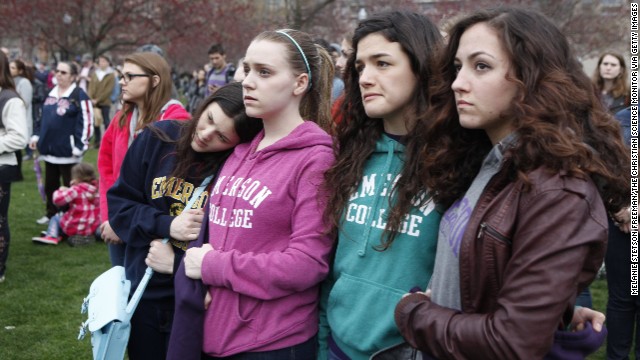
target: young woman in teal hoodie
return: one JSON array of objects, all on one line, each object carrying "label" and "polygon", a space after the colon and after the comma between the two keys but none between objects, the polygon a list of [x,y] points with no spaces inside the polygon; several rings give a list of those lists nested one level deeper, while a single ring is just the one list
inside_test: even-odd
[{"label": "young woman in teal hoodie", "polygon": [[209,194],[208,217],[205,221],[208,227],[208,244],[188,249],[185,256],[185,272],[188,277],[201,280],[208,288],[209,303],[205,314],[203,342],[203,358],[264,359],[315,359],[317,345],[319,288],[328,271],[333,242],[321,217],[326,203],[321,190],[323,174],[334,162],[331,137],[317,124],[330,124],[330,89],[333,72],[332,60],[326,52],[315,45],[308,34],[293,29],[263,32],[249,44],[243,64],[246,76],[242,83],[247,116],[263,119],[264,129],[252,142],[238,146],[227,160]]},{"label": "young woman in teal hoodie", "polygon": [[393,309],[402,296],[412,288],[425,289],[431,277],[434,262],[437,232],[441,214],[423,188],[401,199],[394,195],[403,182],[399,177],[403,168],[413,169],[416,164],[404,163],[405,146],[420,139],[411,138],[410,132],[417,118],[425,109],[428,96],[426,84],[431,75],[429,65],[443,40],[436,26],[424,16],[413,13],[396,11],[376,15],[358,24],[353,37],[353,55],[349,58],[345,72],[346,92],[342,110],[343,120],[336,127],[336,164],[326,173],[326,181],[332,188],[325,214],[337,231],[338,239],[333,268],[322,289],[319,359],[368,359],[375,352],[403,340],[394,323]]}]

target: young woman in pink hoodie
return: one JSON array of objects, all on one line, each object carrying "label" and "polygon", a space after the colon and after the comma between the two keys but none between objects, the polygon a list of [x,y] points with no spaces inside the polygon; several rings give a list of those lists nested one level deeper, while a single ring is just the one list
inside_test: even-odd
[{"label": "young woman in pink hoodie", "polygon": [[172,87],[170,66],[162,56],[149,52],[132,53],[124,59],[124,66],[118,77],[122,88],[122,96],[123,108],[115,115],[103,137],[99,151],[98,161],[100,201],[100,214],[102,222],[100,232],[103,239],[109,246],[109,251],[112,265],[124,265],[124,246],[121,239],[115,234],[108,221],[108,206],[106,193],[117,180],[124,157],[134,138],[148,125],[155,121],[168,119],[175,120],[188,120],[191,116],[184,108],[180,102],[171,98]]},{"label": "young woman in pink hoodie", "polygon": [[[246,76],[242,83],[247,116],[263,119],[264,129],[252,142],[238,145],[221,170],[216,182],[210,190],[210,200],[206,210],[205,245],[187,249],[184,264],[186,275],[193,279],[200,279],[208,287],[207,298],[211,300],[204,315],[202,358],[265,359],[315,359],[317,345],[319,284],[327,276],[333,242],[322,219],[325,201],[322,187],[324,171],[334,162],[331,137],[320,126],[330,123],[330,90],[333,74],[333,63],[328,53],[315,45],[308,34],[289,29],[259,33],[248,48],[243,63]],[[189,322],[176,311],[172,336],[180,322],[193,327],[199,325]]]}]

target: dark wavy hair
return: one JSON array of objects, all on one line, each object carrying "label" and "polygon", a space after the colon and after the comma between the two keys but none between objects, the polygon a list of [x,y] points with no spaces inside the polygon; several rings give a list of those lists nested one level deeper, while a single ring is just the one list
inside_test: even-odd
[{"label": "dark wavy hair", "polygon": [[[603,107],[593,89],[590,81],[571,50],[566,37],[550,20],[538,12],[512,7],[502,7],[478,12],[460,20],[451,30],[448,43],[437,69],[432,86],[429,112],[417,124],[415,133],[425,141],[407,150],[408,162],[420,162],[419,175],[410,179],[405,191],[420,188],[426,183],[439,204],[448,206],[464,195],[480,168],[483,159],[493,146],[483,130],[464,129],[460,124],[451,86],[456,77],[454,59],[463,33],[473,25],[483,23],[495,30],[510,58],[513,76],[507,76],[507,80],[515,83],[519,89],[511,107],[502,116],[512,119],[514,128],[519,138],[517,145],[509,151],[511,175],[513,179],[519,178],[529,185],[527,173],[542,166],[554,173],[564,172],[572,176],[593,178],[609,211],[615,212],[629,203],[630,183],[630,158],[622,143],[618,125]],[[404,172],[403,178],[412,173]]]},{"label": "dark wavy hair", "polygon": [[[330,195],[324,215],[327,222],[336,231],[340,225],[348,199],[357,188],[362,179],[364,166],[375,148],[375,144],[384,131],[382,120],[369,118],[366,114],[362,101],[359,85],[359,74],[355,66],[355,62],[359,41],[371,34],[379,34],[389,41],[398,43],[410,60],[411,68],[418,81],[410,102],[412,109],[405,121],[408,129],[412,128],[418,116],[424,112],[427,106],[428,88],[425,86],[432,76],[431,67],[435,55],[442,44],[442,38],[438,29],[427,17],[416,13],[401,11],[395,11],[377,14],[361,22],[355,30],[352,42],[354,51],[348,59],[345,71],[345,96],[341,110],[344,120],[339,123],[334,130],[334,150],[337,162],[325,173],[325,185],[329,190]],[[425,189],[416,188],[391,202],[389,216],[380,248],[385,249],[391,245],[405,216],[413,205],[411,201]],[[419,140],[411,136],[411,131],[407,140],[409,143]],[[396,184],[394,192],[402,185],[400,181]],[[389,196],[390,201],[395,196]]]},{"label": "dark wavy hair", "polygon": [[26,65],[23,60],[17,59],[12,61],[15,65],[18,71],[19,76],[21,76],[27,79],[32,85],[34,82],[34,74],[32,68],[32,67]]},{"label": "dark wavy hair", "polygon": [[210,175],[216,173],[218,168],[233,150],[233,148],[219,152],[208,152],[202,153],[194,151],[191,145],[199,120],[206,108],[213,103],[217,103],[225,114],[233,119],[234,129],[238,135],[241,143],[251,141],[263,128],[262,120],[246,116],[241,83],[234,82],[223,86],[204,100],[199,106],[191,120],[178,122],[181,126],[179,138],[175,141],[171,139],[153,124],[149,127],[155,135],[164,141],[176,144],[176,153],[177,161],[172,176],[180,178],[191,177],[195,180],[201,180]]},{"label": "dark wavy hair", "polygon": [[0,86],[4,89],[9,89],[15,91],[16,90],[14,81],[12,75],[11,77],[10,69],[9,65],[10,63],[8,58],[4,52],[0,51]]}]

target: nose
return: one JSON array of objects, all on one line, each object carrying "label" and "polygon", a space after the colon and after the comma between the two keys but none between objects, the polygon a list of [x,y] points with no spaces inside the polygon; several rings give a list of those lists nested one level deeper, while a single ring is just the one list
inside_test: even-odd
[{"label": "nose", "polygon": [[469,83],[465,77],[465,73],[463,69],[460,69],[457,74],[455,79],[452,84],[451,87],[454,92],[465,92],[469,90]]},{"label": "nose", "polygon": [[208,126],[199,130],[201,139],[202,139],[208,142],[209,141],[212,139],[212,136],[215,132],[215,126]]},{"label": "nose", "polygon": [[359,75],[359,85],[366,88],[371,86],[374,84],[374,80],[372,71],[368,70],[365,66],[361,71]]},{"label": "nose", "polygon": [[246,73],[244,78],[241,83],[243,88],[253,88],[254,86],[252,71],[248,71],[250,72]]},{"label": "nose", "polygon": [[344,69],[346,65],[347,60],[346,57],[342,56],[340,56],[336,61],[336,67],[339,71],[344,72]]}]

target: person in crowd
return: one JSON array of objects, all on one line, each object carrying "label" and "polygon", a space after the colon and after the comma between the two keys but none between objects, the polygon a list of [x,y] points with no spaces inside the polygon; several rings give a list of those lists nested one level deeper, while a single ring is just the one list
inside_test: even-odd
[{"label": "person in crowd", "polygon": [[421,140],[412,136],[410,131],[426,107],[427,84],[432,74],[429,65],[443,42],[436,26],[425,16],[410,12],[395,11],[377,14],[359,23],[353,37],[353,51],[344,69],[346,87],[341,112],[342,119],[335,128],[336,164],[327,171],[325,182],[332,188],[325,214],[337,232],[337,247],[331,272],[322,289],[319,359],[369,359],[376,351],[403,341],[393,321],[393,307],[407,291],[415,287],[425,290],[432,273],[440,211],[433,206],[424,188],[418,189],[402,198],[395,196],[399,186],[398,176],[403,169],[416,169],[415,165],[404,161],[406,143]]},{"label": "person in crowd", "polygon": [[101,141],[101,127],[104,123],[104,128],[107,129],[110,123],[111,96],[115,85],[115,73],[111,65],[110,59],[107,55],[103,54],[97,58],[97,66],[90,76],[89,89],[88,93],[91,99],[93,105],[96,110],[100,111],[103,119],[103,124],[95,124],[94,128],[95,130],[94,144],[95,148],[99,148]]},{"label": "person in crowd", "polygon": [[[121,66],[115,66],[114,69],[115,84],[110,97],[112,104],[112,108],[109,114],[112,114],[118,111],[122,108],[120,101],[119,102],[121,91],[120,79],[119,75],[121,72]],[[106,126],[105,130],[108,128]]]},{"label": "person in crowd", "polygon": [[[37,67],[31,63],[29,66],[30,70],[27,70],[34,74],[33,88],[32,105],[32,109],[33,129],[39,128],[42,115],[42,109],[48,93],[46,86],[46,81],[42,81],[42,79],[36,76],[37,72]],[[33,153],[30,147],[27,146],[27,156],[28,156],[25,160],[29,160],[33,158]]]},{"label": "person in crowd", "polygon": [[209,48],[208,52],[211,68],[206,75],[207,89],[206,96],[208,96],[217,90],[219,87],[232,81],[236,70],[234,64],[226,61],[226,55],[222,44],[214,44]]},{"label": "person in crowd", "polygon": [[[334,102],[344,91],[344,82],[340,71],[334,72],[334,76],[332,84],[332,90],[331,101]],[[330,44],[326,39],[322,38],[318,38],[314,41],[321,46],[329,53],[331,57],[334,62],[334,66],[336,65],[336,61],[339,51],[340,50],[335,48],[336,44]]]},{"label": "person in crowd", "polygon": [[407,189],[427,185],[438,204],[447,207],[440,225],[436,260],[429,293],[417,292],[406,296],[395,306],[395,322],[410,345],[435,358],[514,359],[564,358],[561,352],[584,356],[601,345],[604,333],[588,326],[578,336],[579,342],[559,342],[573,333],[565,332],[574,314],[574,302],[578,293],[594,279],[603,258],[607,236],[607,209],[613,214],[628,205],[629,184],[629,159],[614,123],[593,91],[564,34],[545,16],[531,10],[504,7],[474,13],[457,22],[449,33],[448,45],[433,76],[430,106],[413,130],[424,142],[409,149],[407,160],[420,162],[419,175],[411,178]]},{"label": "person in crowd", "polygon": [[[330,125],[330,91],[334,65],[327,52],[315,44],[308,34],[297,30],[286,29],[264,32],[255,37],[247,49],[244,64],[246,77],[242,83],[247,115],[262,119],[265,129],[250,143],[238,145],[224,165],[210,193],[205,224],[198,245],[190,248],[186,252],[183,271],[191,279],[201,279],[207,290],[209,302],[202,325],[202,312],[196,312],[194,319],[177,307],[172,332],[182,334],[195,334],[182,337],[181,347],[204,351],[203,358],[264,359],[315,359],[318,316],[317,308],[319,285],[328,272],[333,242],[321,215],[326,202],[322,185],[323,172],[334,162],[331,146],[331,138],[322,128]],[[181,358],[180,348],[170,348],[170,358]],[[192,342],[202,327],[201,342]]]},{"label": "person in crowd", "polygon": [[[249,141],[263,128],[259,120],[245,116],[241,84],[235,83],[224,86],[204,101],[191,121],[163,121],[148,126],[132,144],[123,162],[119,178],[107,194],[109,201],[110,223],[113,229],[126,244],[125,266],[128,279],[132,280],[132,292],[137,287],[148,265],[156,272],[148,284],[132,319],[132,328],[128,348],[129,359],[165,359],[173,316],[174,306],[173,274],[179,265],[187,245],[186,241],[194,240],[198,234],[203,220],[202,208],[208,198],[208,191],[204,190],[192,209],[185,209],[186,204],[194,194],[194,189],[200,185],[207,176],[215,174],[236,144]],[[164,245],[158,238],[171,238],[170,242]]]},{"label": "person in crowd", "polygon": [[37,220],[37,224],[48,224],[49,220],[59,211],[52,200],[54,191],[62,185],[69,187],[71,178],[71,168],[82,160],[83,155],[88,149],[89,141],[93,133],[93,107],[87,94],[75,84],[78,71],[76,66],[68,62],[58,62],[55,72],[57,84],[49,93],[43,106],[41,123],[39,127],[34,128],[34,134],[31,138],[30,145],[31,149],[39,152],[39,160],[45,161],[45,181],[44,188],[46,196],[46,215]]},{"label": "person in crowd", "polygon": [[10,70],[18,93],[27,107],[27,125],[29,138],[33,133],[33,121],[32,106],[34,91],[33,82],[34,84],[34,75],[30,68],[21,59],[17,59],[10,62]]},{"label": "person in crowd", "polygon": [[244,80],[245,76],[244,68],[243,63],[244,59],[243,57],[239,59],[237,63],[236,70],[233,77],[233,81],[237,82],[241,82]]},{"label": "person in crowd", "polygon": [[615,114],[626,107],[630,105],[630,92],[627,69],[623,55],[612,52],[605,52],[599,57],[596,69],[595,69],[592,80],[601,99],[606,108],[608,108],[611,114]]},{"label": "person in crowd", "polygon": [[353,31],[350,31],[342,38],[340,47],[340,51],[339,55],[336,59],[336,69],[339,70],[341,77],[344,77],[346,68],[347,61],[351,54],[353,53],[352,40],[354,33]]},{"label": "person in crowd", "polygon": [[[605,52],[598,58],[598,65],[595,70],[592,79],[594,85],[605,107],[608,108],[611,114],[615,114],[630,104],[630,91],[628,82],[626,65],[623,56],[619,54],[610,52]],[[582,306],[592,307],[592,298],[589,286],[579,294],[575,304]],[[606,273],[606,264],[601,267],[600,273]],[[620,230],[611,228],[609,233],[616,233]]]},{"label": "person in crowd", "polygon": [[[339,57],[335,61],[335,66],[340,77],[344,80],[345,76],[345,72],[347,61],[349,57],[353,52],[352,43],[351,43],[353,36],[353,31],[349,31],[342,39],[340,53]],[[341,109],[344,99],[344,93],[341,93],[335,100],[332,105],[332,118],[335,123],[339,123],[342,118],[341,113]]]},{"label": "person in crowd", "polygon": [[199,69],[196,73],[196,77],[193,78],[190,83],[187,94],[188,100],[188,105],[187,110],[190,112],[195,112],[199,107],[200,103],[204,100],[207,90],[206,73],[204,69]]},{"label": "person in crowd", "polygon": [[[10,71],[14,81],[15,89],[20,97],[22,98],[27,108],[27,116],[26,118],[29,138],[33,133],[32,109],[33,87],[33,74],[23,61],[19,59],[17,59],[10,62]],[[22,156],[22,150],[18,150],[16,154],[18,158],[18,166],[20,174],[19,180],[23,180],[22,171],[22,162],[32,158],[26,154],[32,154],[27,144],[25,157]]]},{"label": "person in crowd", "polygon": [[28,141],[28,135],[26,107],[24,102],[17,93],[10,69],[9,60],[4,52],[0,52],[0,284],[5,280],[10,241],[9,216],[9,207],[11,195],[11,183],[19,179],[19,173],[17,151],[25,147]]},{"label": "person in crowd", "polygon": [[42,236],[31,238],[35,242],[56,245],[63,239],[63,235],[67,237],[69,242],[72,246],[86,244],[95,240],[95,234],[100,224],[99,211],[99,198],[97,178],[93,166],[82,161],[71,168],[71,178],[70,187],[62,186],[53,193],[53,204],[64,210],[59,212],[50,219],[48,229]]},{"label": "person in crowd", "polygon": [[82,67],[79,74],[78,79],[78,84],[85,92],[89,93],[89,85],[91,80],[91,76],[94,70],[94,66],[93,59],[92,55],[87,53],[82,56],[81,61]]},{"label": "person in crowd", "polygon": [[[634,336],[634,331],[640,323],[640,296],[631,294],[631,259],[630,208],[626,208],[609,219],[609,234],[605,259],[608,298],[606,311],[608,332],[606,353],[607,359],[616,360],[629,359]],[[620,123],[625,144],[630,148],[631,136],[631,108],[627,107],[617,113],[615,117]],[[636,329],[634,354],[636,359],[640,358],[640,333]]]},{"label": "person in crowd", "polygon": [[163,57],[153,52],[136,52],[125,57],[122,72],[119,76],[122,89],[122,97],[123,105],[122,110],[116,113],[105,133],[102,140],[98,156],[98,162],[100,201],[100,215],[102,223],[100,227],[100,232],[103,239],[109,246],[109,252],[112,265],[124,265],[124,247],[121,240],[109,225],[107,192],[118,178],[122,162],[129,147],[137,135],[147,126],[155,121],[167,119],[178,120],[187,120],[191,117],[179,101],[171,98],[172,85],[169,65]]}]

